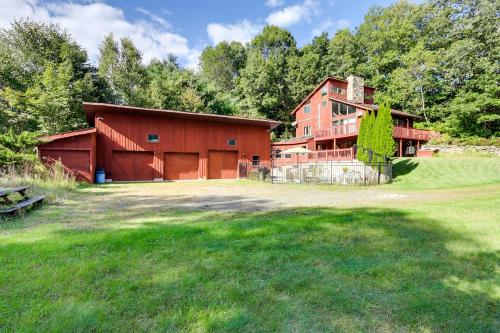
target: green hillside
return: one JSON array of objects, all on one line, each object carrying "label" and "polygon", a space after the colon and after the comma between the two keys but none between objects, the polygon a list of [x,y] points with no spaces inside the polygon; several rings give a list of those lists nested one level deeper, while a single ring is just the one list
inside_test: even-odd
[{"label": "green hillside", "polygon": [[393,171],[394,182],[391,186],[413,189],[438,188],[445,188],[471,186],[500,183],[500,158],[482,157],[437,157],[433,158],[406,158],[394,160]]}]

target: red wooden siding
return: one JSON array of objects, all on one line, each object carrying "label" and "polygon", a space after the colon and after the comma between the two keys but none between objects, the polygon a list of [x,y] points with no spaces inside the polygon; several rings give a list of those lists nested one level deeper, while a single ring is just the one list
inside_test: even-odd
[{"label": "red wooden siding", "polygon": [[190,180],[199,178],[199,153],[165,153],[164,166],[165,166],[164,179],[169,180]]},{"label": "red wooden siding", "polygon": [[43,163],[50,165],[56,161],[60,160],[68,172],[72,172],[79,181],[94,182],[96,137],[95,129],[87,129],[82,131],[78,131],[50,136],[43,139],[49,142],[38,145],[38,154]]},{"label": "red wooden siding", "polygon": [[[95,111],[95,125],[100,134],[97,141],[97,167],[102,168],[111,174],[111,179],[117,180],[114,175],[117,165],[111,163],[112,152],[117,150],[136,151],[148,151],[153,153],[153,179],[165,179],[165,153],[188,153],[199,154],[199,178],[206,179],[208,175],[208,150],[231,151],[237,151],[237,159],[241,161],[250,161],[253,155],[258,155],[262,161],[269,161],[270,155],[270,135],[268,126],[261,126],[177,118],[158,115],[136,114],[125,114],[109,112]],[[160,137],[157,143],[150,143],[147,139],[147,134],[156,134]],[[230,139],[235,140],[236,145],[232,146],[227,144]]]},{"label": "red wooden siding", "polygon": [[[89,125],[96,127],[45,137],[46,143],[39,145],[40,157],[49,160],[61,159],[67,168],[75,171],[81,179],[93,182],[96,167],[105,169],[106,179],[121,181],[177,179],[209,179],[209,166],[212,178],[236,178],[238,161],[247,162],[257,155],[261,161],[270,161],[270,130],[279,125],[276,121],[163,110],[148,109],[97,103],[83,103]],[[148,135],[152,135],[158,140],[149,141]],[[212,162],[209,161],[209,152],[217,152],[212,154]]]}]

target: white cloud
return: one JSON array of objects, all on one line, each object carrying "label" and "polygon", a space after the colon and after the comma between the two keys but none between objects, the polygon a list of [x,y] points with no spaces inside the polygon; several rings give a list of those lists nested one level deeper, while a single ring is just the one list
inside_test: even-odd
[{"label": "white cloud", "polygon": [[325,21],[324,21],[317,27],[312,30],[312,34],[313,36],[317,36],[321,34],[323,32],[328,32],[328,29],[334,25],[333,21],[328,19]]},{"label": "white cloud", "polygon": [[267,0],[265,4],[267,5],[265,6],[272,7],[278,7],[283,5],[284,4],[284,0]]},{"label": "white cloud", "polygon": [[302,3],[286,7],[280,10],[272,12],[266,19],[266,22],[269,24],[275,25],[283,27],[288,27],[292,25],[296,24],[302,21],[310,21],[312,16],[318,14],[319,4],[317,0],[304,0]]},{"label": "white cloud", "polygon": [[147,62],[153,58],[162,58],[171,53],[179,57],[181,61],[192,67],[196,65],[200,51],[189,47],[187,39],[180,35],[168,31],[171,27],[167,21],[144,10],[140,11],[148,17],[144,20],[129,21],[122,10],[101,2],[90,2],[81,4],[70,2],[49,2],[43,3],[37,0],[1,0],[0,13],[0,28],[7,28],[13,20],[27,17],[38,21],[56,23],[67,30],[78,43],[87,50],[91,62],[96,62],[98,54],[98,46],[107,34],[112,33],[117,38],[130,37],[142,53],[144,61]]},{"label": "white cloud", "polygon": [[212,23],[208,24],[207,28],[207,32],[214,45],[222,41],[237,41],[242,43],[246,43],[250,41],[255,35],[259,33],[262,27],[261,25],[251,22],[247,20],[244,20],[235,24],[228,24]]},{"label": "white cloud", "polygon": [[152,13],[149,11],[141,7],[137,7],[136,10],[141,13],[145,15],[151,19],[154,22],[158,24],[165,29],[169,30],[172,29],[172,25],[167,21],[161,17]]},{"label": "white cloud", "polygon": [[312,36],[317,36],[319,35],[323,32],[330,32],[331,28],[334,27],[337,29],[342,29],[347,28],[351,25],[351,21],[350,21],[346,19],[341,19],[335,22],[329,19],[320,24],[320,25],[312,30]]},{"label": "white cloud", "polygon": [[347,28],[351,25],[351,21],[346,19],[341,19],[337,21],[337,25],[339,29],[342,29]]}]

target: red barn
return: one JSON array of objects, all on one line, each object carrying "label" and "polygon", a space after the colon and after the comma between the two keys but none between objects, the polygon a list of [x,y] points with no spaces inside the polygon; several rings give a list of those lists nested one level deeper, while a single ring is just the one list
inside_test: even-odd
[{"label": "red barn", "polygon": [[93,182],[95,169],[104,168],[107,181],[141,181],[164,180],[209,179],[233,179],[238,177],[238,162],[261,161],[265,162],[270,160],[270,131],[280,124],[276,121],[197,113],[152,109],[96,103],[82,103],[90,128],[71,132],[44,137],[44,143],[38,146],[40,158],[47,164],[60,159],[64,166],[76,173],[78,179]]}]

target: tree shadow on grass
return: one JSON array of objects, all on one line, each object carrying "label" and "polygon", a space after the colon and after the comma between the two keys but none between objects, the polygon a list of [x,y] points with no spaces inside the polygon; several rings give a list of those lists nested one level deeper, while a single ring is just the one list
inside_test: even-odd
[{"label": "tree shadow on grass", "polygon": [[392,172],[393,170],[393,181],[397,182],[398,181],[400,180],[399,177],[406,175],[410,173],[416,168],[418,167],[419,163],[416,161],[412,159],[408,158],[409,159],[404,159],[396,161],[393,165]]},{"label": "tree shadow on grass", "polygon": [[[363,208],[349,209],[308,208],[263,212],[196,212],[161,211],[136,229],[101,228],[88,230],[66,229],[52,231],[51,237],[28,243],[7,243],[0,246],[0,271],[3,276],[2,301],[4,306],[3,329],[78,330],[153,330],[166,331],[189,330],[212,331],[404,331],[494,332],[498,326],[497,312],[498,300],[494,295],[498,252],[471,251],[478,245],[472,240],[442,228],[437,221],[413,217],[400,210]],[[466,242],[470,248],[469,254],[458,254],[448,249],[453,242]],[[121,218],[132,219],[136,217],[132,208]]]}]

